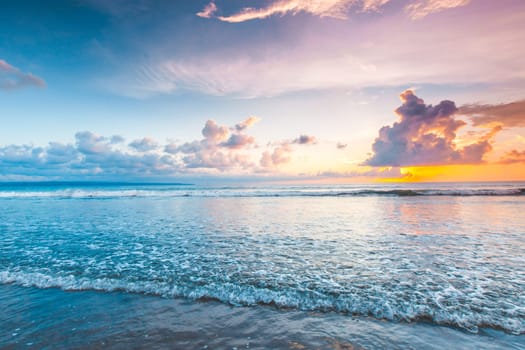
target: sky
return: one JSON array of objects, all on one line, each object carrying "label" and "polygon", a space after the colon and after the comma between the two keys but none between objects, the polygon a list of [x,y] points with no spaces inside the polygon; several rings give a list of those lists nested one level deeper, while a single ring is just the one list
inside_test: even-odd
[{"label": "sky", "polygon": [[3,0],[0,17],[0,181],[49,180],[119,180],[176,181],[180,179],[275,179],[304,182],[443,181],[525,181],[525,2],[521,0],[223,0],[210,1],[125,0]]}]

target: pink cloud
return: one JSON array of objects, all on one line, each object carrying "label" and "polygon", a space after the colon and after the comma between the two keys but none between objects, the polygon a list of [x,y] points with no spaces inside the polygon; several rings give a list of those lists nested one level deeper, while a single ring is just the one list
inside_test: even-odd
[{"label": "pink cloud", "polygon": [[196,15],[203,18],[211,18],[217,10],[217,7],[213,1],[206,5],[202,11],[197,13]]},{"label": "pink cloud", "polygon": [[19,69],[11,65],[4,60],[0,60],[0,90],[14,90],[23,88],[28,87],[45,87],[46,85],[43,79],[36,76],[31,73],[24,73]]},{"label": "pink cloud", "polygon": [[525,127],[525,100],[522,100],[503,104],[471,104],[460,107],[459,112],[462,114],[468,115],[472,121],[474,126],[486,125],[495,123],[496,124],[500,124],[507,127]]}]

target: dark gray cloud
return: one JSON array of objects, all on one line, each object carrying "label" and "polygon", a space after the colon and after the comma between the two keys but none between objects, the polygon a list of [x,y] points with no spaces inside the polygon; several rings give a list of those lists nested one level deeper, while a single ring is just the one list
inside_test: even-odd
[{"label": "dark gray cloud", "polygon": [[453,115],[459,111],[454,102],[446,100],[435,106],[425,104],[423,100],[416,96],[410,89],[401,94],[402,105],[395,112],[400,118],[400,122],[396,122],[391,126],[384,126],[379,130],[379,134],[372,146],[373,155],[363,163],[372,166],[403,166],[457,164],[474,164],[483,162],[483,156],[492,149],[491,138],[502,128],[495,128],[472,144],[459,149],[455,144],[456,134],[459,129],[467,124],[463,121],[455,119]]},{"label": "dark gray cloud", "polygon": [[459,113],[466,115],[471,119],[474,126],[481,126],[495,124],[499,124],[506,127],[525,127],[525,100],[522,100],[504,104],[470,104],[459,107]]},{"label": "dark gray cloud", "polygon": [[36,76],[31,73],[24,73],[19,69],[11,65],[4,60],[0,60],[0,90],[15,90],[27,87],[45,87],[46,85],[43,79]]}]

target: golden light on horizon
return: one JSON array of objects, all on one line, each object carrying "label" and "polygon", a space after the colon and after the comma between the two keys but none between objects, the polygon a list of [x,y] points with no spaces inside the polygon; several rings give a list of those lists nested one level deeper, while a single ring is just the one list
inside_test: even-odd
[{"label": "golden light on horizon", "polygon": [[525,164],[482,164],[478,165],[449,165],[427,166],[401,167],[400,172],[403,176],[398,178],[386,178],[378,180],[381,182],[452,182],[475,181],[483,182],[484,181],[525,181]]}]

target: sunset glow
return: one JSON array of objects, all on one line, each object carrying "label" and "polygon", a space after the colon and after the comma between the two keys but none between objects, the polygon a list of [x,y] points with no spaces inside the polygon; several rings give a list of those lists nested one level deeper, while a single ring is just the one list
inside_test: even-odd
[{"label": "sunset glow", "polygon": [[[525,67],[522,58],[525,54],[525,4],[521,1],[455,0],[345,0],[297,1],[293,0],[166,2],[162,5],[84,0],[74,4],[64,1],[52,8],[38,2],[21,5],[11,1],[3,8],[0,62],[0,115],[4,120],[0,135],[0,180],[82,179],[169,181],[179,178],[286,179],[299,182],[454,181],[490,181],[525,180]],[[55,8],[63,12],[55,17]]]}]

